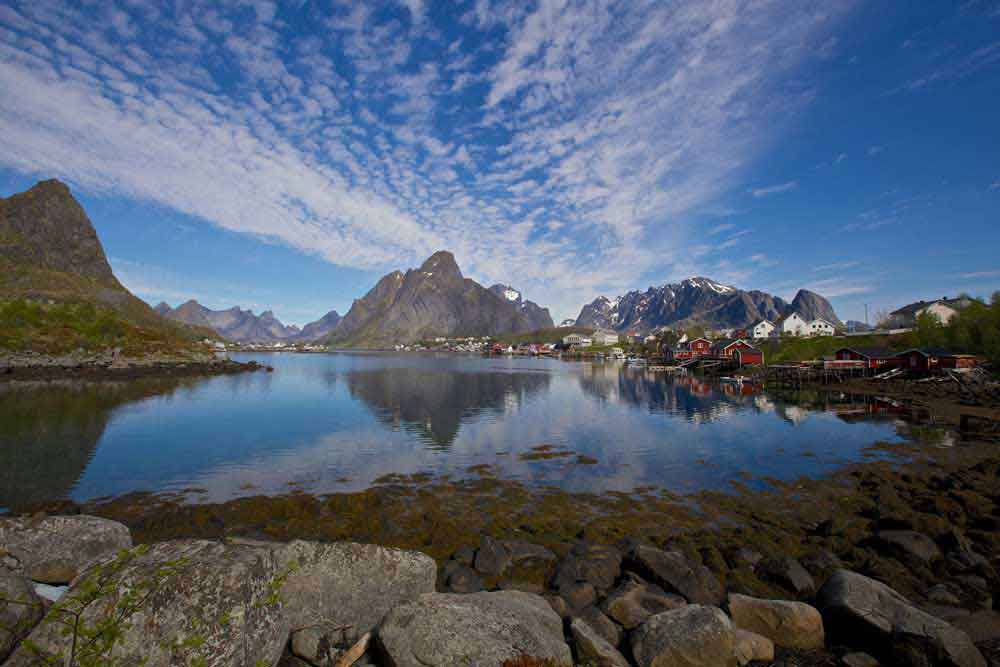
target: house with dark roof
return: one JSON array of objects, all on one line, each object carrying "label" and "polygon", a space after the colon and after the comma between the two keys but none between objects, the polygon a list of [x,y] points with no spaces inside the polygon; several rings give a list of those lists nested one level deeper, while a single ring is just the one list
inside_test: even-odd
[{"label": "house with dark roof", "polygon": [[917,348],[898,353],[899,366],[904,369],[919,372],[929,372],[946,369],[962,369],[973,368],[978,365],[978,358],[974,355],[969,354],[955,353],[942,348]]},{"label": "house with dark roof", "polygon": [[870,346],[862,347],[846,347],[838,349],[835,353],[836,361],[863,361],[868,369],[888,369],[898,366],[901,362],[896,353],[884,347]]}]

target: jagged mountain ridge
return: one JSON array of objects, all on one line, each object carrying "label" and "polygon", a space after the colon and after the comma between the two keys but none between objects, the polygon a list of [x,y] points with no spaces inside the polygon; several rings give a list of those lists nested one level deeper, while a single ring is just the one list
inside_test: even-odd
[{"label": "jagged mountain ridge", "polygon": [[237,306],[223,310],[212,310],[194,300],[190,300],[173,309],[166,303],[159,303],[155,309],[163,317],[188,324],[210,328],[223,337],[229,340],[242,343],[313,342],[324,338],[339,324],[341,318],[336,311],[331,311],[315,322],[310,323],[301,329],[295,325],[284,325],[269,309],[258,316],[251,310],[244,310]]},{"label": "jagged mountain ridge", "polygon": [[388,347],[398,343],[410,343],[434,336],[479,336],[534,331],[543,316],[551,327],[551,318],[546,310],[539,308],[544,315],[530,312],[519,303],[520,294],[513,300],[510,295],[500,295],[463,276],[452,253],[439,251],[426,260],[418,269],[411,269],[405,272],[394,271],[386,275],[361,299],[357,299],[329,339],[332,345],[340,347]]},{"label": "jagged mountain ridge", "polygon": [[826,319],[837,326],[841,324],[832,306],[823,296],[807,290],[799,290],[791,304],[778,297],[756,290],[746,291],[702,277],[694,277],[678,283],[649,288],[644,291],[633,291],[614,299],[601,296],[583,307],[575,322],[576,326],[599,327],[623,331],[647,332],[660,327],[681,327],[699,325],[713,328],[748,327],[764,318],[773,321],[797,312],[808,320],[819,318]]},{"label": "jagged mountain ridge", "polygon": [[533,330],[552,328],[554,324],[548,309],[544,308],[529,300],[524,300],[520,291],[508,285],[496,284],[489,288],[489,291],[521,308],[526,317],[531,321]]}]

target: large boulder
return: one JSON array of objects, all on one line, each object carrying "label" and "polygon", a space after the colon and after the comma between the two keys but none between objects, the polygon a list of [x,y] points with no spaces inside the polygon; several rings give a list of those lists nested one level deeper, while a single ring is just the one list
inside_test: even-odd
[{"label": "large boulder", "polygon": [[6,561],[12,564],[15,571],[19,571],[32,580],[49,584],[67,584],[89,564],[132,546],[131,536],[126,526],[118,522],[86,515],[70,516],[51,516],[39,518],[22,518],[0,519],[0,544],[7,553]]},{"label": "large boulder", "polygon": [[770,662],[774,660],[774,643],[771,639],[753,632],[737,628],[734,631],[734,653],[738,665],[742,666],[754,661],[763,661]]},{"label": "large boulder", "polygon": [[541,596],[517,591],[500,591],[468,594],[428,594],[415,601],[401,604],[388,613],[378,631],[378,643],[392,667],[426,667],[469,664],[484,667],[502,667],[505,663],[544,664],[556,667],[573,665],[570,647],[564,642],[562,620]]},{"label": "large boulder", "polygon": [[885,584],[848,570],[837,570],[818,593],[817,602],[824,619],[827,632],[834,640],[854,648],[865,650],[893,664],[921,667],[937,666],[960,667],[985,667],[986,661],[966,634],[948,623],[912,606],[907,599]]},{"label": "large boulder", "polygon": [[44,614],[43,602],[36,594],[30,582],[19,574],[0,569],[0,664],[12,652],[17,645],[41,620]]},{"label": "large boulder", "polygon": [[801,596],[811,596],[816,590],[815,580],[797,559],[790,557],[780,557],[765,561],[759,568],[763,577]]},{"label": "large boulder", "polygon": [[[277,567],[282,577],[281,595],[284,605],[284,612],[292,628],[303,630],[298,642],[300,657],[318,660],[327,655],[334,655],[351,647],[358,639],[377,625],[389,610],[401,603],[415,600],[424,594],[435,591],[436,565],[433,559],[422,553],[371,545],[344,542],[336,543],[319,543],[298,540],[274,547]],[[302,655],[303,647],[315,647],[320,652],[313,655]]]},{"label": "large boulder", "polygon": [[920,563],[927,564],[942,557],[940,549],[932,539],[922,533],[910,530],[881,530],[874,540],[880,550],[905,562]]},{"label": "large boulder", "polygon": [[719,608],[701,605],[689,605],[680,609],[664,612],[651,617],[632,634],[631,645],[634,658],[639,667],[732,667],[736,665],[733,627],[728,617]]},{"label": "large boulder", "polygon": [[199,540],[177,540],[148,546],[140,546],[93,565],[73,582],[71,587],[9,659],[5,667],[33,667],[41,661],[64,663],[73,645],[73,633],[67,631],[67,620],[78,626],[78,640],[77,664],[141,664],[147,667],[199,664],[217,667],[276,664],[291,630],[280,599],[282,576],[271,549]]},{"label": "large boulder", "polygon": [[658,586],[631,579],[624,582],[607,597],[602,604],[602,610],[629,631],[638,626],[651,616],[661,612],[680,608],[687,604],[686,600],[678,595],[665,592]]},{"label": "large boulder", "polygon": [[577,663],[584,665],[591,665],[595,667],[629,667],[629,663],[618,650],[597,632],[585,621],[579,618],[574,618],[569,625],[576,652]]},{"label": "large boulder", "polygon": [[665,551],[651,547],[640,545],[633,549],[630,555],[631,564],[664,589],[678,593],[691,603],[705,605],[720,605],[724,598],[724,590],[718,579],[704,566],[691,560],[680,551]]},{"label": "large boulder", "polygon": [[622,558],[621,553],[612,546],[584,543],[578,543],[559,563],[552,581],[553,586],[557,589],[567,588],[581,582],[590,583],[597,591],[606,592],[612,588],[620,573]]},{"label": "large boulder", "polygon": [[805,603],[790,601],[761,599],[738,594],[729,594],[728,599],[728,608],[733,624],[737,627],[766,637],[779,646],[800,649],[815,649],[824,647],[825,636],[822,617],[817,609]]}]

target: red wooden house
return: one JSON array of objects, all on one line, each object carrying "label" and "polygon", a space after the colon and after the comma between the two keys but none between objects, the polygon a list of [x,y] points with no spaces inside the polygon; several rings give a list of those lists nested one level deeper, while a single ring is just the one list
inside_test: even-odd
[{"label": "red wooden house", "polygon": [[746,348],[738,347],[734,352],[734,357],[740,366],[757,365],[763,365],[764,361],[763,354],[761,350],[747,346]]},{"label": "red wooden house", "polygon": [[677,348],[666,351],[665,356],[669,359],[683,361],[698,357],[706,356],[710,354],[712,346],[712,342],[705,338],[696,338],[696,339],[679,344]]},{"label": "red wooden house", "polygon": [[717,357],[733,357],[736,351],[740,349],[751,349],[752,345],[741,339],[725,340],[718,341],[712,346],[711,351],[712,356]]},{"label": "red wooden house", "polygon": [[836,350],[835,357],[837,361],[863,361],[867,369],[875,370],[895,368],[901,364],[899,356],[886,348],[878,347],[860,347],[850,348],[846,347]]},{"label": "red wooden house", "polygon": [[942,369],[950,369],[973,368],[978,364],[978,360],[974,355],[962,354],[957,354],[938,348],[926,348],[922,349],[913,349],[900,353],[897,357],[900,362],[900,367],[907,370],[919,372],[930,372]]}]

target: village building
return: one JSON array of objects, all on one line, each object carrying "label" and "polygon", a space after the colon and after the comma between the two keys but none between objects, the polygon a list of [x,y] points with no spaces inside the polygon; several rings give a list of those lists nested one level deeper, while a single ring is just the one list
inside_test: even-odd
[{"label": "village building", "polygon": [[589,347],[592,343],[592,339],[581,334],[574,333],[563,337],[562,341],[565,346],[570,347],[574,346],[583,347]]},{"label": "village building", "polygon": [[674,360],[683,361],[698,357],[707,356],[711,353],[712,342],[706,338],[696,338],[695,340],[679,342],[676,348],[670,350],[666,350],[665,355],[669,360]]},{"label": "village building", "polygon": [[797,313],[792,313],[781,321],[781,335],[802,336],[807,335],[808,329],[808,323]]},{"label": "village building", "polygon": [[942,324],[948,324],[958,311],[970,305],[972,301],[969,297],[961,296],[953,299],[945,298],[935,301],[919,301],[905,306],[889,314],[889,327],[913,327],[919,315],[928,314],[935,315]]},{"label": "village building", "polygon": [[711,350],[711,355],[715,357],[733,357],[737,349],[749,349],[753,346],[741,339],[726,339],[713,343]]},{"label": "village building", "polygon": [[755,339],[764,339],[774,335],[776,328],[774,324],[767,320],[761,320],[752,327],[751,333],[751,337]]},{"label": "village building", "polygon": [[620,335],[614,331],[599,329],[592,334],[591,339],[594,345],[602,346],[615,345],[620,342]]},{"label": "village building", "polygon": [[807,331],[809,336],[830,336],[834,335],[836,330],[833,324],[823,319],[817,319],[809,322]]}]

